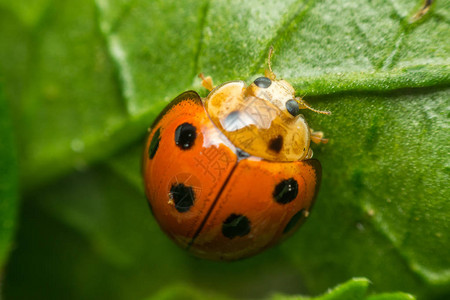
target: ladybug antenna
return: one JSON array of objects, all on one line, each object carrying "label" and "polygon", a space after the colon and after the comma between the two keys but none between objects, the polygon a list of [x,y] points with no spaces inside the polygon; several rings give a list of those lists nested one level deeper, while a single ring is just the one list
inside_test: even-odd
[{"label": "ladybug antenna", "polygon": [[268,59],[268,63],[267,61],[268,67],[269,68],[265,70],[265,76],[270,79],[273,80],[277,79],[276,78],[276,76],[272,70],[271,65],[271,60],[274,50],[273,46],[270,46],[269,50]]},{"label": "ladybug antenna", "polygon": [[313,108],[300,97],[296,97],[295,99],[299,105],[299,108],[302,109],[308,109],[312,111],[320,114],[331,115],[331,112],[329,111],[323,111],[317,110]]}]

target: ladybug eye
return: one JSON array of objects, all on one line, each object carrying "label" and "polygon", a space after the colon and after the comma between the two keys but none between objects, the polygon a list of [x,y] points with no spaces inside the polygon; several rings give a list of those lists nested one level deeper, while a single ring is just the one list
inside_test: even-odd
[{"label": "ladybug eye", "polygon": [[292,99],[286,102],[286,108],[289,113],[293,116],[297,116],[300,112],[300,110],[298,102]]},{"label": "ladybug eye", "polygon": [[255,78],[254,84],[255,82],[255,85],[261,88],[267,88],[271,85],[272,81],[268,78],[266,77],[260,77],[256,79]]}]

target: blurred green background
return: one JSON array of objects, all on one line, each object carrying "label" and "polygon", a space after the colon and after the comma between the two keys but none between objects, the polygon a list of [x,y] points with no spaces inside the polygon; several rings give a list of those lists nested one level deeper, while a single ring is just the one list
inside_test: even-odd
[{"label": "blurred green background", "polygon": [[[423,16],[418,15],[425,2],[406,0],[239,1],[47,0],[0,1],[0,235],[1,291],[4,299],[136,299],[283,298],[287,295],[317,295],[354,277],[368,278],[350,281],[332,292],[334,299],[370,299],[411,299],[407,294],[384,294],[401,290],[420,299],[450,299],[450,193],[449,189],[450,45],[450,1],[435,0]],[[194,89],[206,95],[196,75],[201,72],[212,76],[216,84],[237,78],[249,82],[263,73],[269,46],[274,45],[273,69],[278,76],[287,80],[316,108],[332,110],[330,117],[304,112],[312,128],[324,131],[330,142],[313,150],[323,167],[322,187],[309,221],[289,240],[252,258],[231,263],[205,261],[193,257],[175,246],[159,229],[148,209],[140,179],[140,157],[147,128],[158,113],[170,100],[185,90]]]}]

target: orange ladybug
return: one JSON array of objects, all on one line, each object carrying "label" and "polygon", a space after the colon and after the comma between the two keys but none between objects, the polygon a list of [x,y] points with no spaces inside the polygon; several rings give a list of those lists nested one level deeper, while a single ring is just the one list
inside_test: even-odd
[{"label": "orange ladybug", "polygon": [[270,60],[273,52],[271,47],[265,77],[260,77],[248,86],[242,81],[230,81],[214,87],[211,78],[202,76],[202,85],[211,92],[203,99],[194,91],[187,91],[178,96],[164,109],[151,126],[145,148],[143,162],[143,174],[146,194],[153,214],[163,231],[179,245],[199,257],[216,260],[235,260],[253,255],[273,245],[293,233],[308,216],[317,194],[321,179],[321,166],[318,160],[312,159],[311,140],[316,143],[327,142],[322,133],[311,130],[299,110],[306,109],[325,114],[330,112],[314,110],[299,97],[295,96],[295,89],[286,80],[277,80],[271,68]]}]

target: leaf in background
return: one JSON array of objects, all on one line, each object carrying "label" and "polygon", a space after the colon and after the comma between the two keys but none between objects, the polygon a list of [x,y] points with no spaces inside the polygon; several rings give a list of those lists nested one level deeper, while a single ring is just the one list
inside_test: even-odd
[{"label": "leaf in background", "polygon": [[320,296],[314,297],[290,296],[279,295],[275,295],[270,299],[275,300],[343,300],[382,300],[386,299],[395,300],[414,300],[415,298],[411,295],[404,293],[388,293],[369,296],[367,294],[370,281],[364,278],[354,278],[344,283],[339,285]]},{"label": "leaf in background", "polygon": [[38,0],[16,1],[0,0],[0,6],[3,6],[7,10],[13,13],[18,20],[26,27],[31,28],[38,25],[52,1],[50,0]]},{"label": "leaf in background", "polygon": [[366,299],[366,293],[369,285],[369,281],[364,278],[354,278],[349,281],[334,288],[335,289],[330,290],[321,296],[312,298],[308,297],[289,296],[279,295],[274,295],[272,299],[277,300],[294,299],[305,300],[310,299],[325,300],[338,300],[342,299],[355,300],[361,300]]},{"label": "leaf in background", "polygon": [[343,0],[330,0],[326,1],[289,1],[290,5],[278,5],[273,9],[269,1],[256,5],[249,0],[244,5],[237,1],[232,5],[227,2],[214,2],[210,6],[204,32],[204,45],[200,56],[199,69],[219,81],[228,80],[253,78],[263,71],[269,46],[274,44],[275,52],[272,64],[276,73],[281,77],[292,82],[301,94],[326,94],[347,91],[360,90],[379,91],[407,87],[420,87],[448,84],[450,80],[449,55],[450,47],[445,34],[449,29],[448,18],[439,14],[450,9],[448,3],[438,1],[434,14],[426,17],[426,21],[418,26],[408,23],[409,17],[418,7],[417,3],[408,0],[402,1],[366,1],[350,2]]},{"label": "leaf in background", "polygon": [[118,67],[120,77],[127,110],[132,116],[139,116],[153,109],[153,115],[160,111],[163,100],[168,101],[191,86],[196,74],[196,65],[200,49],[203,21],[208,2],[204,0],[191,0],[179,2],[175,0],[151,2],[147,1],[138,1],[109,0],[105,1],[96,1],[100,17],[100,23],[102,31],[108,44],[109,50]]},{"label": "leaf in background", "polygon": [[[415,298],[409,294],[401,293],[390,293],[367,296],[367,290],[370,282],[364,278],[354,278],[345,283],[338,286],[320,296],[315,297],[299,296],[288,296],[280,294],[273,295],[273,296],[266,299],[279,300],[414,300]],[[204,290],[200,291],[191,287],[183,285],[173,285],[158,292],[153,296],[146,299],[149,300],[192,299],[231,299],[215,295],[210,294]]]},{"label": "leaf in background", "polygon": [[[354,2],[342,1],[228,1],[133,1],[113,0],[72,2],[64,1],[43,2],[38,10],[0,0],[1,43],[0,54],[3,59],[0,68],[7,82],[7,96],[14,108],[15,122],[21,137],[21,171],[28,193],[17,249],[8,268],[5,288],[7,295],[30,297],[23,285],[45,298],[50,281],[54,299],[66,294],[75,298],[132,298],[149,295],[149,291],[181,281],[200,288],[212,287],[219,292],[251,297],[267,295],[271,290],[292,294],[308,290],[317,293],[350,277],[365,276],[373,280],[376,290],[403,290],[428,297],[450,292],[450,262],[446,251],[450,246],[448,217],[449,179],[448,105],[450,80],[448,30],[449,32],[449,2],[438,1],[420,21],[409,22],[423,1],[412,2],[408,0]],[[301,231],[283,245],[254,258],[229,265],[192,259],[165,239],[148,213],[142,192],[139,169],[142,140],[135,144],[160,109],[172,98],[186,89],[199,87],[198,72],[212,75],[216,84],[233,79],[252,79],[263,71],[268,48],[273,44],[276,51],[272,64],[278,76],[293,82],[299,93],[308,95],[313,106],[333,110],[331,117],[306,114],[313,128],[325,131],[331,143],[314,149],[324,168],[323,186],[313,214]],[[40,189],[30,189],[56,178],[73,167],[81,169],[94,160],[103,162],[112,168],[96,167],[88,172],[72,175]],[[307,288],[298,287],[301,276]],[[120,148],[124,150],[109,160]]]},{"label": "leaf in background", "polygon": [[5,25],[1,30],[5,32],[0,38],[7,47],[2,48],[2,57],[7,58],[0,68],[8,84],[7,95],[13,105],[15,116],[15,125],[19,132],[21,175],[25,186],[36,186],[50,177],[65,171],[70,167],[81,168],[85,166],[87,160],[104,155],[120,147],[120,143],[111,143],[110,139],[114,138],[118,141],[129,140],[134,135],[122,136],[116,132],[123,126],[127,116],[123,103],[119,95],[113,67],[110,61],[101,36],[98,31],[95,16],[95,7],[92,1],[84,0],[76,3],[76,8],[67,1],[56,1],[49,7],[39,23],[31,29],[23,27],[14,17],[3,11],[2,21]]},{"label": "leaf in background", "polygon": [[11,243],[15,229],[16,218],[18,203],[18,179],[15,148],[13,138],[13,127],[12,129],[8,104],[3,95],[3,91],[0,84],[0,268],[2,268],[11,247]]},{"label": "leaf in background", "polygon": [[181,285],[175,285],[169,286],[159,291],[152,296],[144,300],[171,300],[171,299],[175,300],[179,299],[188,300],[213,299],[222,300],[228,300],[233,299],[224,296],[211,293],[206,292],[208,291],[195,289],[189,286],[179,284]]}]

